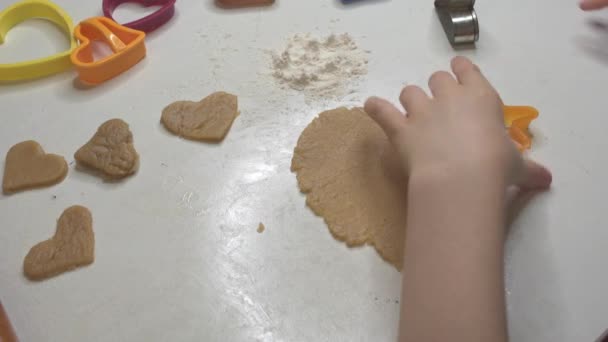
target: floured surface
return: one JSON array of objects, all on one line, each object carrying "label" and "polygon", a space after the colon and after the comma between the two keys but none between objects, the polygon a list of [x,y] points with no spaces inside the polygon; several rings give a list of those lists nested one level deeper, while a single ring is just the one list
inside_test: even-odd
[{"label": "floured surface", "polygon": [[171,104],[164,108],[162,112],[161,121],[166,128],[175,134],[189,139],[216,142],[223,140],[230,128],[234,120],[238,115],[238,102],[236,96],[225,92],[216,92],[206,97],[199,102],[185,101],[178,101]]},{"label": "floured surface", "polygon": [[66,161],[62,156],[51,154],[46,154],[42,147],[36,141],[28,140],[17,144],[11,147],[6,156],[5,167],[3,179],[3,192],[10,193],[27,189],[32,188],[52,185],[61,182],[65,177],[68,170]]},{"label": "floured surface", "polygon": [[94,259],[94,235],[92,227],[92,218],[91,214],[87,208],[80,206],[73,206],[66,209],[62,214],[57,222],[57,226],[55,234],[52,238],[39,243],[32,247],[25,258],[23,266],[24,273],[30,280],[40,280],[48,278],[83,265],[91,264]]},{"label": "floured surface", "polygon": [[339,108],[322,113],[310,123],[302,133],[295,148],[291,168],[297,175],[299,187],[307,196],[306,203],[317,214],[323,217],[333,235],[350,246],[369,244],[374,245],[380,255],[397,268],[401,269],[406,222],[406,183],[386,136],[376,123],[372,121],[362,109]]},{"label": "floured surface", "polygon": [[339,96],[353,91],[352,87],[357,78],[367,73],[367,54],[357,46],[350,34],[345,33],[337,35],[332,34],[325,38],[317,38],[309,34],[297,34],[290,37],[284,50],[272,55],[272,75],[282,86],[301,91],[310,96],[316,97]]},{"label": "floured surface", "polygon": [[[308,208],[289,167],[298,136],[319,112],[341,106],[360,106],[367,95],[379,95],[395,101],[404,83],[425,85],[431,72],[448,68],[453,53],[429,1],[362,1],[347,5],[328,0],[278,1],[273,7],[232,11],[218,10],[210,1],[178,0],[177,18],[149,36],[150,56],[116,80],[88,90],[73,88],[73,71],[43,79],[0,87],[4,115],[0,127],[0,167],[10,146],[26,139],[37,139],[48,153],[63,155],[70,164],[72,154],[90,138],[101,123],[116,116],[129,123],[141,161],[140,171],[126,182],[104,182],[81,172],[71,172],[60,185],[0,198],[0,248],[0,298],[21,341],[207,341],[396,341],[401,275],[369,246],[350,249],[329,234],[323,221]],[[606,271],[608,228],[602,175],[608,172],[607,140],[604,96],[608,70],[601,55],[588,55],[578,43],[588,42],[590,47],[605,47],[605,37],[588,24],[587,17],[568,1],[518,2],[477,2],[484,30],[476,49],[457,52],[472,57],[491,76],[507,102],[532,104],[544,113],[532,128],[536,141],[528,156],[549,165],[556,174],[554,190],[534,197],[513,225],[506,264],[510,333],[513,341],[594,341],[607,328],[608,305],[599,305],[608,287]],[[265,50],[283,48],[291,33],[312,32],[317,38],[348,31],[360,47],[371,50],[368,76],[360,79],[359,92],[346,98],[312,101],[294,91],[279,89],[269,71],[270,58]],[[52,236],[55,220],[66,207],[78,203],[90,208],[95,219],[96,259],[93,265],[34,285],[22,276],[23,258],[31,246]],[[169,134],[159,122],[161,109],[177,99],[198,100],[219,89],[238,94],[242,113],[221,146],[186,142]],[[68,47],[64,33],[35,19],[16,26],[0,49],[1,62],[25,60],[16,48],[18,43],[47,55]],[[59,1],[75,21],[99,12],[99,2]],[[125,22],[145,16],[140,5],[129,3],[120,6]],[[515,16],[537,24],[534,34],[525,34],[529,26],[508,23]],[[538,17],[538,8],[551,8],[551,16]],[[260,235],[255,230],[261,220],[268,229]],[[508,42],[523,48],[500,48]],[[584,114],[571,118],[584,105]]]},{"label": "floured surface", "polygon": [[80,163],[101,173],[108,178],[122,178],[127,176],[136,172],[139,164],[139,156],[134,147],[133,142],[133,136],[127,123],[120,119],[111,119],[100,126],[94,136],[74,154],[75,159]]}]

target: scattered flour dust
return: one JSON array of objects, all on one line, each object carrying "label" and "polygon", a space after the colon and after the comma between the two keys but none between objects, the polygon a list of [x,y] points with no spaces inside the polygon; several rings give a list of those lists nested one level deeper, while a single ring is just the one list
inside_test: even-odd
[{"label": "scattered flour dust", "polygon": [[318,97],[340,95],[355,91],[350,88],[357,78],[367,73],[367,52],[360,49],[349,34],[331,35],[323,39],[317,39],[306,32],[306,34],[296,34],[290,38],[284,51],[272,54],[272,73],[275,78],[282,86],[301,91],[308,95]]}]

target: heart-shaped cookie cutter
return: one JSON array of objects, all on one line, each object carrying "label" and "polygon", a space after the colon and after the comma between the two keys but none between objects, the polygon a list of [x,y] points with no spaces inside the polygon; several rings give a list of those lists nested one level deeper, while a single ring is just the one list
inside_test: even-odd
[{"label": "heart-shaped cookie cutter", "polygon": [[70,48],[66,51],[50,56],[23,62],[4,64],[0,64],[0,81],[16,81],[43,77],[63,71],[71,67],[70,54],[77,46],[76,41],[72,35],[73,28],[73,24],[69,15],[57,5],[47,0],[23,0],[12,5],[4,9],[0,14],[0,44],[2,44],[11,28],[26,20],[36,18],[44,19],[52,22],[65,32],[70,42]]},{"label": "heart-shaped cookie cutter", "polygon": [[[83,83],[92,84],[99,84],[114,77],[127,70],[144,58],[146,54],[145,41],[145,33],[137,30],[131,29],[121,25],[106,17],[93,17],[83,21],[75,28],[74,33],[75,37],[80,41],[81,45],[72,52],[71,57],[72,62],[76,68],[80,79]],[[113,53],[97,61],[94,60],[91,42],[96,40],[108,44]]]},{"label": "heart-shaped cookie cutter", "polygon": [[173,17],[175,10],[175,4],[176,0],[103,0],[102,7],[104,15],[105,16],[115,21],[112,15],[115,9],[120,5],[128,2],[140,4],[145,7],[156,6],[162,6],[155,12],[142,18],[122,25],[126,27],[148,33],[153,31],[167,22]]},{"label": "heart-shaped cookie cutter", "polygon": [[529,124],[540,115],[536,108],[528,106],[504,106],[503,108],[505,128],[506,127],[511,138],[515,143],[520,151],[528,150],[531,146],[532,138],[529,132]]}]

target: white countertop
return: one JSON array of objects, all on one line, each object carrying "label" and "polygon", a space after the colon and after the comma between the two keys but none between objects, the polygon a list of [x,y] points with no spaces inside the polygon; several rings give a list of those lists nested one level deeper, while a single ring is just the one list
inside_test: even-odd
[{"label": "white countertop", "polygon": [[[321,220],[308,209],[289,169],[293,148],[301,131],[319,111],[343,105],[359,105],[371,93],[396,99],[403,83],[425,84],[430,72],[447,66],[455,51],[449,46],[429,0],[369,1],[347,7],[334,0],[280,0],[272,9],[236,11],[216,10],[209,0],[178,0],[176,18],[147,38],[148,57],[127,73],[94,89],[75,88],[73,70],[34,82],[0,86],[0,156],[15,143],[32,138],[40,142],[47,152],[62,154],[68,161],[105,120],[119,116],[130,124],[141,159],[140,172],[122,183],[106,183],[71,166],[66,180],[53,187],[0,197],[0,297],[22,341],[392,341],[396,339],[400,274],[369,247],[350,249],[334,240]],[[536,105],[542,116],[531,125],[536,138],[530,155],[552,167],[555,180],[552,190],[533,199],[512,226],[507,255],[507,290],[510,333],[513,341],[594,341],[608,326],[608,223],[606,198],[608,167],[606,128],[608,124],[608,29],[589,23],[593,17],[608,24],[608,13],[586,14],[578,11],[575,0],[501,1],[480,0],[476,6],[481,25],[481,37],[476,49],[457,52],[471,57],[481,66],[509,104]],[[320,34],[349,32],[364,49],[371,50],[369,72],[356,87],[357,92],[341,99],[307,100],[297,92],[280,89],[270,80],[268,49],[280,49],[290,34],[300,32]],[[56,220],[64,209],[73,204],[86,205],[93,213],[96,248],[95,264],[39,283],[28,282],[22,275],[22,261],[30,247],[54,234]],[[238,94],[241,113],[223,144],[211,145],[183,140],[168,133],[159,123],[161,108],[178,99],[197,100],[218,89]],[[68,43],[52,25],[31,21],[14,29],[0,48],[0,63],[61,51]],[[101,1],[58,1],[76,22],[101,13]],[[118,20],[138,18],[144,12],[127,4],[116,16]],[[261,235],[255,231],[260,221],[267,227]],[[0,0],[1,8],[13,0]]]}]

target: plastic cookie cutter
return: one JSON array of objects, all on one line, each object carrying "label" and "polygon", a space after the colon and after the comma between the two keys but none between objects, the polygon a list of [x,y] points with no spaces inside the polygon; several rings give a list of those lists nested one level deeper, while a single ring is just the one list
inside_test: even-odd
[{"label": "plastic cookie cutter", "polygon": [[0,12],[0,45],[4,42],[7,34],[13,27],[26,20],[36,18],[44,19],[52,22],[65,32],[70,42],[70,48],[66,51],[50,56],[23,62],[7,64],[0,64],[0,81],[16,81],[43,77],[63,71],[71,67],[70,54],[77,45],[76,40],[72,37],[73,25],[71,18],[65,11],[55,4],[47,0],[25,0],[13,4]]},{"label": "plastic cookie cutter", "polygon": [[102,5],[104,16],[113,20],[112,14],[118,6],[124,3],[130,2],[139,4],[145,7],[156,6],[161,6],[157,11],[145,17],[122,25],[126,27],[148,33],[153,31],[167,22],[173,17],[175,10],[175,4],[176,0],[103,0]]},{"label": "plastic cookie cutter", "polygon": [[[125,27],[105,17],[94,17],[82,21],[75,29],[74,34],[81,44],[81,45],[72,52],[71,57],[72,62],[75,66],[81,81],[88,84],[98,84],[114,77],[127,70],[144,58],[146,54],[146,50],[144,42],[145,36],[144,32]],[[95,62],[93,55],[93,48],[90,42],[95,40],[105,42],[109,46],[114,53]]]},{"label": "plastic cookie cutter", "polygon": [[475,0],[435,0],[435,7],[440,21],[450,43],[454,45],[467,44],[472,44],[479,40],[479,29],[478,18],[474,8]]},{"label": "plastic cookie cutter", "polygon": [[219,7],[226,8],[251,7],[256,6],[265,6],[272,5],[276,0],[215,0],[216,3]]},{"label": "plastic cookie cutter", "polygon": [[529,126],[532,121],[537,118],[539,114],[538,110],[533,107],[527,106],[503,106],[504,118],[504,122],[511,138],[516,144],[519,150],[522,151],[529,149],[531,146],[532,138],[529,132]]}]

